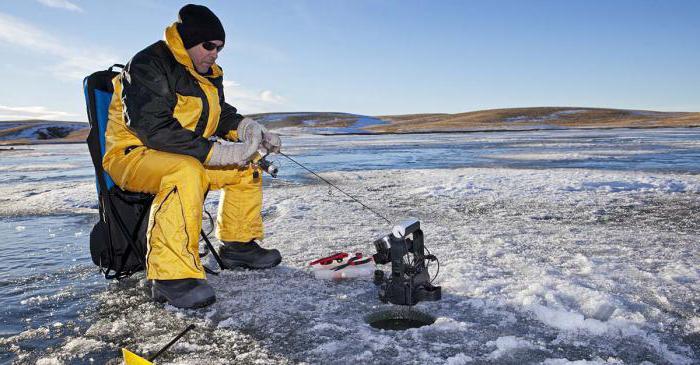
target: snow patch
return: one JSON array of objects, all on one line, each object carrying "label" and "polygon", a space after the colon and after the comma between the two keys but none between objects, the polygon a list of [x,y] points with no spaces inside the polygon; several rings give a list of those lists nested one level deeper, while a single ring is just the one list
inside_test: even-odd
[{"label": "snow patch", "polygon": [[46,358],[41,358],[36,361],[36,365],[64,365],[64,362],[57,358],[53,357],[50,357]]},{"label": "snow patch", "polygon": [[474,360],[473,358],[463,353],[460,353],[456,355],[451,357],[450,357],[445,360],[445,364],[448,365],[464,365]]},{"label": "snow patch", "polygon": [[624,361],[617,359],[613,358],[609,358],[605,360],[599,358],[592,360],[572,360],[564,359],[558,358],[560,359],[547,359],[542,363],[545,365],[615,365],[619,364],[621,365],[625,364]]},{"label": "snow patch", "polygon": [[504,356],[509,355],[518,350],[527,349],[540,349],[541,347],[536,345],[525,339],[514,336],[504,336],[498,338],[494,341],[490,341],[485,344],[488,346],[495,346],[497,350],[495,350],[488,355],[487,358],[492,359],[498,359]]}]

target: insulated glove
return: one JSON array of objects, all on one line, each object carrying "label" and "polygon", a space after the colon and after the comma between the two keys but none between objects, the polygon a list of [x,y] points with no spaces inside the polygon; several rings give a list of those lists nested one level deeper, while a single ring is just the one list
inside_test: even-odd
[{"label": "insulated glove", "polygon": [[206,165],[215,167],[236,165],[242,167],[248,162],[258,149],[258,145],[253,145],[246,143],[240,143],[226,144],[214,143],[212,147],[211,157]]},{"label": "insulated glove", "polygon": [[256,148],[261,146],[270,152],[279,152],[281,147],[281,141],[278,134],[270,132],[263,126],[251,119],[246,117],[239,124],[237,131],[239,138],[244,142],[256,145]]},{"label": "insulated glove", "polygon": [[262,144],[265,149],[270,152],[276,153],[280,152],[281,146],[281,141],[280,137],[277,133],[269,132],[263,127],[263,139]]}]

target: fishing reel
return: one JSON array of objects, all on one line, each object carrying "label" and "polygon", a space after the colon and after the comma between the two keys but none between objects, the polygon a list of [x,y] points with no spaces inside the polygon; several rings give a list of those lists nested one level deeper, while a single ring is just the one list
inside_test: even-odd
[{"label": "fishing reel", "polygon": [[386,264],[391,263],[391,276],[386,277],[384,271],[380,270],[375,271],[374,283],[379,287],[379,298],[382,302],[400,305],[414,305],[420,301],[436,301],[441,299],[441,286],[433,286],[428,269],[431,262],[436,262],[439,270],[439,263],[436,257],[428,251],[428,255],[424,254],[426,250],[423,240],[423,234],[418,220],[411,219],[401,223],[393,228],[392,233],[378,239],[374,243],[377,252],[373,257],[376,264]]},{"label": "fishing reel", "polygon": [[[266,157],[270,154],[266,151],[262,153],[257,151],[256,153],[251,161],[251,163],[259,169],[267,173],[274,178],[276,178],[279,171],[279,169],[274,163],[267,160]],[[257,179],[260,175],[256,169],[253,173],[253,177]]]}]

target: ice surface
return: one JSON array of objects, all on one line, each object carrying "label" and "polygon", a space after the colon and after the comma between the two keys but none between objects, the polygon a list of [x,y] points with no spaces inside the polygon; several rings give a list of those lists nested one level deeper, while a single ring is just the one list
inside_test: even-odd
[{"label": "ice surface", "polygon": [[[162,358],[164,364],[236,363],[521,364],[688,364],[697,363],[700,355],[700,270],[700,224],[700,174],[651,168],[632,171],[607,168],[546,168],[548,162],[528,161],[537,167],[507,165],[439,168],[418,168],[374,169],[353,161],[344,171],[330,171],[323,160],[347,158],[344,148],[362,150],[370,157],[378,144],[390,155],[392,148],[443,146],[459,139],[453,136],[372,137],[352,139],[300,136],[289,140],[290,153],[319,170],[323,176],[396,222],[408,217],[419,218],[430,250],[440,259],[440,274],[435,283],[442,286],[443,300],[418,304],[417,308],[438,317],[435,324],[402,332],[375,330],[363,322],[367,313],[388,308],[379,302],[371,280],[332,282],[317,280],[304,268],[311,259],[339,251],[372,253],[372,239],[389,233],[392,227],[344,196],[305,176],[302,180],[284,180],[291,164],[284,165],[281,179],[266,181],[263,215],[266,231],[264,246],[280,248],[285,261],[277,268],[264,271],[227,271],[209,278],[219,298],[213,306],[199,310],[182,310],[150,302],[147,283],[140,276],[96,291],[81,315],[84,326],[60,319],[64,326],[53,326],[57,319],[0,338],[0,348],[27,362],[84,362],[93,357],[97,363],[117,360],[120,345],[140,354],[152,354],[191,322],[199,325]],[[86,224],[63,218],[67,231],[42,231],[32,220],[50,219],[37,215],[94,210],[94,183],[90,177],[53,180],[50,189],[37,182],[0,184],[1,206],[6,215],[28,214],[22,220],[6,218],[7,232],[20,235],[38,232],[87,243]],[[35,310],[77,295],[74,289],[47,293],[22,288],[26,307]],[[48,344],[38,352],[26,343],[43,338]],[[485,135],[473,135],[468,143],[494,143]],[[90,266],[80,266],[67,277],[78,280]],[[211,213],[220,195],[211,193],[207,205]],[[409,153],[402,150],[395,159],[407,162]],[[5,281],[19,287],[27,282],[14,279]],[[687,150],[692,142],[673,140]],[[65,280],[43,280],[60,285]]]},{"label": "ice surface", "polygon": [[[613,364],[620,365],[625,364],[624,361],[614,358],[609,358],[605,360],[597,358],[593,360],[579,360],[571,361],[567,359],[547,359],[542,363],[545,365],[602,365]],[[648,363],[644,365],[650,365],[654,363]]]},{"label": "ice surface", "polygon": [[[371,238],[387,233],[391,228],[347,199],[314,185],[269,186],[265,201],[266,246],[280,248],[285,259],[280,267],[266,271],[228,271],[209,279],[217,290],[218,302],[201,311],[185,311],[148,302],[144,281],[113,288],[97,297],[103,309],[85,335],[89,339],[113,342],[125,341],[138,351],[151,353],[192,320],[202,325],[166,358],[176,363],[215,362],[240,361],[327,363],[342,358],[344,362],[495,363],[608,364],[641,362],[687,364],[695,362],[694,343],[683,340],[698,330],[693,307],[699,288],[697,266],[699,225],[679,227],[681,214],[698,203],[696,189],[667,190],[661,182],[671,180],[693,187],[698,183],[698,175],[634,174],[610,171],[530,170],[465,168],[447,170],[340,172],[324,173],[325,177],[396,220],[413,215],[421,220],[429,249],[442,260],[437,284],[443,286],[443,301],[419,304],[418,308],[440,317],[433,325],[401,332],[374,330],[363,322],[365,314],[383,308],[369,279],[337,283],[314,279],[304,268],[310,259],[341,250],[371,252]],[[610,190],[576,188],[600,181],[651,181],[654,188]],[[57,350],[63,355],[73,350],[65,345]],[[608,219],[599,219],[601,210],[608,212]],[[669,210],[669,206],[685,206],[681,211]]]},{"label": "ice surface", "polygon": [[36,214],[88,213],[95,213],[97,209],[95,182],[91,181],[84,181],[80,182],[58,182],[50,184],[39,182],[26,183],[19,185],[0,185],[0,216]]},{"label": "ice surface", "polygon": [[486,347],[497,347],[494,351],[487,355],[487,359],[498,359],[509,356],[520,350],[524,350],[539,349],[540,347],[525,339],[519,338],[515,336],[506,336],[497,338],[495,341],[490,341],[486,343]]}]

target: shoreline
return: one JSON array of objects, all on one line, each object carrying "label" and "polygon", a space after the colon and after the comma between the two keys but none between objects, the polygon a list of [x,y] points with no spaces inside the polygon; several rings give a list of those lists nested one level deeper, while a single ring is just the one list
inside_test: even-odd
[{"label": "shoreline", "polygon": [[[663,129],[689,129],[700,128],[700,126],[690,125],[692,126],[676,126],[672,127],[666,126],[640,126],[618,127],[587,127],[565,128],[538,128],[516,129],[490,129],[468,130],[443,130],[421,131],[391,132],[343,133],[308,133],[310,134],[324,137],[339,136],[351,136],[396,135],[412,135],[435,134],[461,134],[484,133],[520,132],[557,131],[588,130],[586,131],[603,130],[613,130],[617,129],[632,130]],[[4,147],[61,144],[83,144],[87,142],[83,140],[76,141],[74,140],[67,141],[49,140],[44,140],[41,142],[14,142],[4,143],[0,140],[0,152],[16,150]],[[283,136],[291,134],[282,134]]]},{"label": "shoreline", "polygon": [[315,134],[322,136],[331,136],[354,135],[368,136],[373,135],[402,135],[425,134],[463,134],[491,132],[497,133],[502,132],[525,132],[548,131],[561,131],[584,130],[611,130],[618,129],[633,130],[656,129],[677,129],[700,128],[700,126],[680,126],[676,127],[658,126],[641,126],[639,127],[632,126],[628,127],[588,127],[566,128],[540,128],[518,129],[494,129],[472,130],[440,131],[441,130],[431,131],[420,131],[398,132],[383,132],[361,133],[344,133],[322,134]]}]

